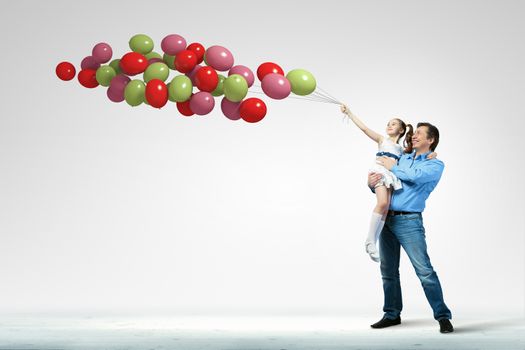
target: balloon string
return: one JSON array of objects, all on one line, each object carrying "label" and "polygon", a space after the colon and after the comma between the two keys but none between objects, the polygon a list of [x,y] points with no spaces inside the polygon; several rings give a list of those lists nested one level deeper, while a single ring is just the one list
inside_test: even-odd
[{"label": "balloon string", "polygon": [[324,99],[329,100],[333,102],[337,102],[336,100],[326,95],[325,94],[318,91],[314,91],[312,94],[313,96],[317,96]]},{"label": "balloon string", "polygon": [[[306,96],[298,97],[300,96],[288,96],[287,98],[297,99],[302,100],[315,102],[328,103],[334,104],[336,102],[333,102],[328,100],[317,98]],[[249,92],[257,94],[261,94],[265,95],[265,92],[253,91],[250,90]]]},{"label": "balloon string", "polygon": [[337,104],[336,102],[328,100],[314,98],[302,97],[295,96],[291,96],[291,98],[295,98],[295,99],[311,101],[318,102],[333,104]]},{"label": "balloon string", "polygon": [[[313,92],[313,93],[309,95],[305,95],[305,97],[311,97],[316,98],[320,100],[334,102],[338,102],[336,100],[316,91]],[[255,87],[261,89],[263,87],[257,84],[253,84],[252,87]],[[298,95],[296,95],[300,97],[302,96]]]},{"label": "balloon string", "polygon": [[[308,97],[290,96],[286,97],[289,98],[303,100],[316,102],[329,103],[333,103],[333,102],[318,98]],[[253,91],[249,91],[252,93],[266,95],[264,92]]]},{"label": "balloon string", "polygon": [[[333,101],[323,96],[320,96],[313,94],[309,95],[303,96],[296,95],[298,96],[288,96],[291,98],[304,99],[308,99],[317,101],[322,102],[333,102]],[[252,87],[260,88],[259,87],[261,86],[256,85],[252,85]],[[257,91],[256,92],[257,93],[262,94],[265,92]],[[256,91],[251,90],[249,91],[254,92]]]},{"label": "balloon string", "polygon": [[[317,86],[317,89],[309,95],[303,96],[290,96],[287,98],[292,98],[311,101],[318,102],[328,103],[341,105],[341,102],[319,86]],[[254,84],[251,86],[259,89],[262,89],[262,86],[257,84]],[[255,93],[264,94],[264,92],[256,91],[250,91]]]},{"label": "balloon string", "polygon": [[321,91],[326,95],[333,100],[337,102],[341,102],[339,100],[330,94],[325,90],[320,87],[318,87],[320,91]]},{"label": "balloon string", "polygon": [[319,86],[318,87],[320,91],[321,91],[336,102],[340,104],[342,104],[339,100],[334,97],[325,90],[323,89]]},{"label": "balloon string", "polygon": [[337,101],[336,100],[329,97],[321,93],[317,92],[314,92],[310,95],[315,96],[332,102],[337,103]]},{"label": "balloon string", "polygon": [[335,103],[341,104],[337,99],[325,92],[319,86],[319,91],[314,91],[313,94],[320,96],[326,99],[330,100]]}]

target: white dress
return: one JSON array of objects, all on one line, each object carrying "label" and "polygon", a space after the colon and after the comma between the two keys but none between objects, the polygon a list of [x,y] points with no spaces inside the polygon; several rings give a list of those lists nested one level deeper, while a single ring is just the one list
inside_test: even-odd
[{"label": "white dress", "polygon": [[394,174],[379,163],[378,158],[381,156],[388,156],[397,160],[400,158],[403,153],[403,147],[400,145],[395,143],[388,138],[388,136],[384,136],[382,142],[378,146],[378,151],[376,155],[376,163],[368,170],[371,172],[379,173],[383,176],[376,186],[380,186],[391,187],[395,190],[401,189],[402,187],[401,181]]}]

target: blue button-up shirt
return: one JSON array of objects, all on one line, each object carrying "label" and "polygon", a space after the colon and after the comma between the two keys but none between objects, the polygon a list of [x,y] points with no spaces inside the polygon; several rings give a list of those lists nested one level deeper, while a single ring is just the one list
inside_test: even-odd
[{"label": "blue button-up shirt", "polygon": [[430,152],[415,157],[415,151],[411,154],[406,154],[402,155],[397,164],[391,170],[402,182],[402,188],[394,192],[391,200],[390,209],[397,211],[423,212],[426,200],[439,181],[441,177],[444,167],[444,163],[436,158],[430,159],[425,158]]}]

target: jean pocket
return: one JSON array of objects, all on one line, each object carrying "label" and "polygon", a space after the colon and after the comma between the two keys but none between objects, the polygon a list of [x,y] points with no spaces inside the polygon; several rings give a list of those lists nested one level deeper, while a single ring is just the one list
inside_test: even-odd
[{"label": "jean pocket", "polygon": [[403,221],[408,221],[421,220],[421,215],[419,214],[409,214],[407,215],[403,215]]}]

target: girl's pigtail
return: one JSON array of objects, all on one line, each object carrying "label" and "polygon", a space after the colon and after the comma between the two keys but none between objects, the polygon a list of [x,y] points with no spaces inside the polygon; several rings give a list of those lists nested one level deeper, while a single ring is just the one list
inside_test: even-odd
[{"label": "girl's pigtail", "polygon": [[403,144],[405,148],[404,152],[407,153],[412,153],[413,151],[412,139],[413,133],[413,128],[411,124],[407,124],[407,130],[405,138]]}]

